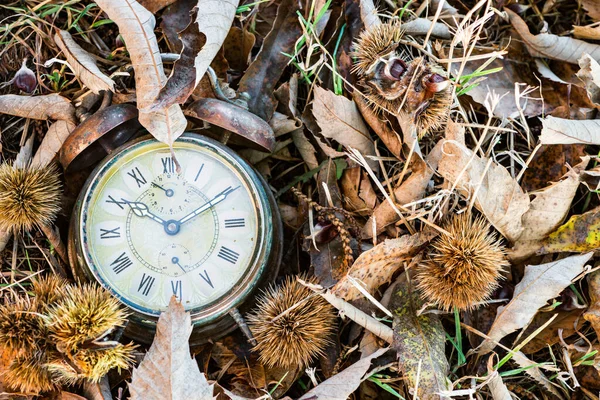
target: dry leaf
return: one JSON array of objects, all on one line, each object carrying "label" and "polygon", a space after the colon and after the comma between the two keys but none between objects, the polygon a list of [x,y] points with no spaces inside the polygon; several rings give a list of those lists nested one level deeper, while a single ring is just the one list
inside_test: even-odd
[{"label": "dry leaf", "polygon": [[33,159],[31,164],[33,167],[40,168],[47,166],[54,158],[62,146],[65,140],[76,127],[76,125],[69,121],[65,120],[60,120],[55,122],[50,126],[43,139]]},{"label": "dry leaf", "polygon": [[157,325],[155,338],[143,361],[132,371],[132,380],[129,386],[132,400],[161,400],[196,399],[200,400],[217,399],[213,396],[214,384],[209,385],[204,374],[200,372],[197,362],[191,355],[188,341],[192,330],[191,319],[190,315],[178,301],[172,296],[168,309],[160,315]]},{"label": "dry leaf", "polygon": [[[394,189],[394,197],[397,204],[402,205],[410,203],[423,198],[427,187],[438,166],[439,161],[442,155],[441,150],[443,141],[439,141],[436,145],[429,153],[424,161],[419,157],[415,156],[412,165],[412,174],[399,186]],[[373,220],[376,224],[376,233],[379,234],[389,225],[397,221],[401,218],[391,205],[389,201],[385,200],[376,207],[372,215],[364,226],[362,232],[362,238],[371,238],[373,235]]]},{"label": "dry leaf", "polygon": [[188,99],[206,72],[208,68],[220,49],[228,34],[240,0],[198,0],[196,7],[192,10],[192,22],[179,34],[183,47],[179,58],[175,63],[171,74],[165,85],[161,89],[152,107],[155,110],[170,106],[177,103],[182,104]]},{"label": "dry leaf", "polygon": [[487,364],[487,370],[489,378],[487,385],[494,400],[513,400],[508,389],[504,383],[498,371],[493,370],[494,361],[494,357],[493,355],[489,357]]},{"label": "dry leaf", "polygon": [[176,2],[178,0],[140,0],[140,4],[147,9],[152,13],[155,13],[160,10]]},{"label": "dry leaf", "polygon": [[600,271],[595,271],[588,275],[587,279],[589,287],[590,305],[584,314],[583,317],[586,321],[590,322],[598,337],[600,337]]},{"label": "dry leaf", "polygon": [[369,293],[373,293],[383,284],[390,281],[395,272],[402,266],[402,261],[412,257],[426,244],[437,235],[436,231],[430,229],[426,229],[421,232],[411,235],[405,235],[395,239],[388,239],[360,255],[349,270],[346,276],[344,277],[333,287],[332,292],[345,300],[350,301],[360,298],[362,294],[351,282],[353,278],[364,284],[365,288]]},{"label": "dry leaf", "polygon": [[418,385],[417,397],[422,400],[436,400],[441,397],[436,394],[447,390],[446,377],[449,371],[449,367],[445,352],[445,332],[437,313],[424,313],[418,314],[425,304],[418,291],[412,287],[404,275],[398,279],[389,307],[390,311],[394,314],[393,323],[394,338],[393,347],[397,352],[400,368],[408,381],[406,385],[410,388],[414,388]]},{"label": "dry leaf", "polygon": [[600,207],[579,215],[573,215],[567,222],[551,233],[543,243],[543,247],[539,250],[538,254],[544,254],[560,252],[581,252],[592,251],[600,248]]},{"label": "dry leaf", "polygon": [[573,279],[583,272],[585,264],[592,257],[593,253],[588,253],[581,255],[576,255],[541,265],[526,265],[523,279],[515,286],[513,297],[507,305],[499,308],[497,316],[488,333],[490,339],[486,339],[479,348],[479,353],[487,353],[495,347],[495,342],[499,342],[504,337],[528,324],[537,312],[537,310],[545,305],[547,301],[559,295],[561,291],[571,284]]},{"label": "dry leaf", "polygon": [[75,42],[72,37],[67,31],[60,30],[54,36],[55,42],[62,51],[73,72],[81,82],[93,92],[97,94],[101,91],[108,90],[114,92],[114,81],[107,76],[97,67],[95,59]]},{"label": "dry leaf", "polygon": [[310,141],[306,137],[304,133],[304,129],[301,128],[294,131],[291,134],[294,144],[299,152],[302,158],[308,166],[310,170],[317,168],[319,164],[316,155],[316,150]]},{"label": "dry leaf", "polygon": [[422,36],[426,35],[431,28],[431,35],[434,37],[438,37],[442,39],[451,39],[452,36],[449,29],[447,25],[439,22],[434,23],[430,20],[425,18],[417,18],[402,24],[402,28],[406,35],[417,36]]},{"label": "dry leaf", "polygon": [[366,98],[358,91],[353,91],[353,99],[365,121],[379,137],[392,154],[401,160],[402,145],[402,141],[399,134],[392,129],[389,122],[383,116],[373,112]]},{"label": "dry leaf", "polygon": [[303,395],[299,400],[346,400],[359,386],[369,376],[365,376],[371,365],[371,361],[385,353],[389,349],[383,348],[367,357],[361,359],[337,374],[326,380]]},{"label": "dry leaf", "polygon": [[155,17],[135,0],[98,0],[97,3],[117,25],[127,47],[135,73],[137,104],[139,111],[139,121],[154,137],[163,142],[170,145],[184,132],[187,122],[179,105],[175,104],[155,111],[150,110],[161,88],[166,81],[159,49],[156,37],[154,33]]},{"label": "dry leaf", "polygon": [[521,217],[530,209],[530,201],[528,196],[504,167],[495,163],[491,160],[477,156],[472,151],[456,141],[445,140],[442,150],[442,157],[438,170],[441,175],[455,186],[464,197],[469,198],[476,192],[475,207],[481,211],[498,231],[509,240],[513,242],[521,235],[524,229]]},{"label": "dry leaf", "polygon": [[600,144],[600,120],[572,120],[552,117],[548,116],[542,120],[542,131],[539,139],[541,144]]},{"label": "dry leaf", "polygon": [[541,240],[558,227],[565,219],[571,207],[571,204],[579,186],[580,180],[579,175],[587,166],[591,157],[585,157],[583,161],[565,175],[563,180],[538,191],[529,194],[536,197],[531,201],[529,210],[522,216],[522,220],[524,228],[523,232],[516,242],[511,251],[510,258],[524,258],[534,254],[541,246]]},{"label": "dry leaf", "polygon": [[0,113],[12,115],[27,118],[41,120],[67,120],[75,123],[75,109],[68,99],[57,94],[53,94],[38,96],[28,96],[12,95],[0,95]]},{"label": "dry leaf", "polygon": [[509,15],[510,21],[521,37],[527,47],[530,54],[535,57],[547,58],[569,62],[576,65],[582,54],[587,53],[595,60],[600,60],[600,46],[576,39],[564,36],[559,36],[547,33],[543,33],[536,35],[531,34],[527,25],[516,13],[506,8],[505,12]]},{"label": "dry leaf", "polygon": [[[544,374],[541,370],[540,364],[533,361],[526,357],[523,353],[519,351],[513,354],[513,360],[522,368],[524,368],[525,372],[546,389],[559,399],[564,399],[560,392],[556,389],[555,384],[550,381]],[[552,371],[556,371],[557,369],[551,368]]]},{"label": "dry leaf", "polygon": [[579,60],[580,71],[575,75],[584,83],[589,99],[596,105],[600,105],[600,65],[587,54],[583,54]]},{"label": "dry leaf", "polygon": [[312,107],[312,111],[317,123],[321,129],[321,134],[327,138],[334,140],[346,147],[353,148],[359,150],[366,159],[373,170],[378,172],[379,168],[377,161],[367,158],[375,154],[374,145],[369,133],[369,131],[360,114],[354,102],[342,96],[337,95],[331,91],[322,88],[317,86],[314,93],[314,99]]},{"label": "dry leaf", "polygon": [[585,26],[573,26],[573,36],[579,39],[596,40],[600,40],[600,27],[596,26],[595,27]]},{"label": "dry leaf", "polygon": [[591,18],[597,21],[600,20],[600,2],[599,4],[597,0],[580,0],[580,3],[586,11]]}]

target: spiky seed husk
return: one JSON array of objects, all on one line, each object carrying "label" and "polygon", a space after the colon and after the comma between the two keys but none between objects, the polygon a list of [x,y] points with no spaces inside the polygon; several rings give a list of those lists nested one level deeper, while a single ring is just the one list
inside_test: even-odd
[{"label": "spiky seed husk", "polygon": [[22,393],[26,393],[37,394],[54,390],[56,387],[52,379],[51,373],[46,366],[46,361],[44,353],[38,352],[17,357],[10,365],[3,375],[3,380],[7,387],[15,391]]},{"label": "spiky seed husk", "polygon": [[30,230],[35,226],[50,225],[60,210],[61,196],[61,187],[56,167],[50,166],[43,168],[19,168],[13,165],[5,163],[0,166],[0,229],[17,231]]},{"label": "spiky seed husk", "polygon": [[[419,98],[423,92],[420,81],[423,76],[433,73],[445,78],[447,74],[439,65],[425,62],[422,57],[415,58],[400,49],[399,42],[402,38],[404,33],[400,22],[395,21],[387,23],[380,24],[362,32],[359,38],[354,45],[352,54],[356,59],[353,70],[359,77],[358,83],[362,93],[373,111],[379,113],[384,111],[396,115],[407,113],[413,116],[416,125],[419,139],[431,131],[440,128],[447,119],[449,110],[453,102],[452,88],[449,84],[445,89],[434,92],[432,98],[423,103],[419,103],[423,108],[416,110],[409,110],[409,103],[407,99],[412,93]],[[409,89],[408,93],[403,92],[399,97],[385,97],[374,87],[372,73],[374,68],[381,60],[390,57],[400,57],[407,63],[408,75],[410,79],[406,83]]]},{"label": "spiky seed husk", "polygon": [[41,309],[45,310],[61,299],[64,298],[66,289],[71,285],[65,279],[53,274],[49,274],[49,275],[32,280],[32,290],[37,302]]},{"label": "spiky seed husk", "polygon": [[48,328],[52,339],[56,341],[57,348],[62,352],[69,353],[75,353],[83,343],[97,339],[109,331],[119,326],[123,326],[126,320],[127,314],[120,306],[119,302],[107,290],[92,284],[87,284],[82,286],[69,286],[66,291],[65,297],[48,311]]},{"label": "spiky seed husk", "polygon": [[331,340],[331,335],[335,328],[336,318],[336,313],[331,305],[322,298],[296,281],[294,277],[288,277],[280,287],[270,286],[258,300],[257,307],[247,318],[250,328],[258,343],[252,350],[259,352],[259,360],[264,364],[270,367],[279,366],[285,368],[301,368],[309,364],[315,356],[322,355],[326,346]]},{"label": "spiky seed husk", "polygon": [[113,368],[117,368],[119,372],[123,369],[129,369],[133,364],[134,359],[133,352],[136,346],[132,343],[126,345],[120,344],[114,347],[102,349],[82,349],[73,355],[69,357],[69,362],[63,358],[56,358],[46,365],[55,379],[64,384],[72,385],[80,382],[86,380],[92,383],[96,383]]},{"label": "spiky seed husk", "polygon": [[474,219],[468,214],[455,216],[445,227],[449,234],[442,234],[431,245],[433,253],[429,260],[420,266],[417,275],[417,286],[427,300],[437,303],[443,309],[450,310],[456,307],[462,310],[474,309],[483,302],[487,301],[492,293],[498,286],[498,282],[505,267],[509,265],[505,256],[505,248],[495,233],[490,232],[491,225],[482,217]]},{"label": "spiky seed husk", "polygon": [[29,297],[17,297],[12,301],[8,301],[0,305],[0,346],[4,351],[8,351],[14,356],[21,354],[32,354],[40,351],[47,337],[47,331],[45,327],[43,317],[39,314],[40,309],[37,300]]}]

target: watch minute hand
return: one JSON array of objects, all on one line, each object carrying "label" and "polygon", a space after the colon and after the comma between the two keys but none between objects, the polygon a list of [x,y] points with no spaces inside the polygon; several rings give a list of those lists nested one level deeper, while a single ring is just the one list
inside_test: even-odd
[{"label": "watch minute hand", "polygon": [[179,220],[179,223],[182,224],[188,221],[196,216],[213,207],[221,202],[227,198],[227,196],[239,188],[239,186],[233,188],[230,186],[224,190],[206,203],[201,206]]}]

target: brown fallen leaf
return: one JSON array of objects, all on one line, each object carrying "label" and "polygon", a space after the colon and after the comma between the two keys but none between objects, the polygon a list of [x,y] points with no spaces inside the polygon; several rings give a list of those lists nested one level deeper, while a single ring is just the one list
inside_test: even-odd
[{"label": "brown fallen leaf", "polygon": [[366,291],[372,294],[382,285],[391,280],[395,272],[399,270],[402,266],[402,261],[409,259],[421,250],[423,246],[436,236],[438,232],[431,229],[425,229],[424,231],[411,235],[405,235],[395,239],[388,239],[360,255],[344,277],[332,288],[332,292],[336,295],[348,301],[356,300],[364,295],[353,285],[352,281],[356,280],[364,284]]},{"label": "brown fallen leaf", "polygon": [[595,271],[588,275],[587,279],[589,287],[590,305],[588,309],[584,313],[583,317],[586,321],[590,322],[596,334],[600,337],[600,271]]},{"label": "brown fallen leaf", "polygon": [[55,122],[50,126],[32,160],[31,166],[37,168],[42,168],[48,165],[55,157],[60,150],[65,140],[76,127],[76,125],[67,120],[60,120]]},{"label": "brown fallen leaf", "polygon": [[98,67],[94,58],[74,41],[72,37],[67,31],[59,30],[54,37],[55,42],[62,51],[73,72],[82,83],[94,93],[98,94],[99,92],[108,90],[114,92],[114,81],[104,74]]},{"label": "brown fallen leaf", "polygon": [[597,0],[580,0],[580,3],[586,11],[591,18],[597,21],[600,20],[600,2],[599,4]]},{"label": "brown fallen leaf", "polygon": [[565,175],[564,179],[541,190],[529,194],[536,197],[531,201],[529,210],[522,217],[522,221],[524,229],[511,250],[510,258],[514,258],[522,259],[534,254],[542,245],[541,241],[549,234],[553,231],[563,222],[570,210],[572,201],[576,193],[579,186],[581,172],[585,170],[591,157],[584,157],[584,160]]},{"label": "brown fallen leaf", "polygon": [[[442,155],[441,151],[443,141],[439,141],[436,145],[429,153],[424,161],[419,157],[413,157],[413,161],[411,165],[412,171],[411,175],[399,186],[394,189],[394,197],[397,204],[404,205],[418,200],[423,198],[427,187],[434,174],[437,169],[439,161]],[[372,215],[364,226],[362,232],[362,238],[371,238],[373,235],[373,222],[376,222],[376,233],[380,234],[387,226],[400,220],[400,217],[391,205],[389,201],[385,200],[376,207]]]},{"label": "brown fallen leaf", "polygon": [[544,188],[551,182],[558,182],[568,172],[570,167],[579,163],[582,157],[586,156],[585,145],[574,145],[542,145],[535,154],[524,174],[521,183],[523,190],[530,192]]},{"label": "brown fallen leaf", "polygon": [[595,27],[587,26],[573,26],[573,36],[578,39],[591,40],[600,40],[600,27],[596,26]]},{"label": "brown fallen leaf", "polygon": [[519,238],[524,229],[521,217],[530,209],[530,201],[528,196],[521,188],[516,180],[512,178],[507,169],[487,158],[482,158],[478,156],[465,146],[455,141],[445,140],[442,150],[442,156],[438,170],[441,175],[451,183],[464,197],[469,198],[476,192],[475,207],[482,212],[497,230],[505,237],[512,242]]},{"label": "brown fallen leaf", "polygon": [[344,170],[340,183],[346,209],[349,211],[355,212],[363,216],[367,216],[371,215],[378,199],[369,179],[368,174],[359,167],[351,167]]},{"label": "brown fallen leaf", "polygon": [[565,339],[574,334],[580,329],[585,321],[582,317],[583,309],[577,309],[573,310],[567,310],[543,312],[538,312],[520,337],[527,337],[546,323],[557,314],[558,314],[548,326],[522,348],[522,351],[527,354],[532,354],[560,342],[561,338]]},{"label": "brown fallen leaf", "polygon": [[[321,129],[321,134],[327,138],[334,140],[346,147],[357,149],[367,160],[371,168],[375,171],[379,171],[379,164],[374,160],[367,158],[375,155],[374,145],[368,129],[361,116],[355,103],[345,97],[337,95],[333,92],[317,86],[315,87],[312,111],[317,123]],[[324,145],[320,140],[319,145]]]},{"label": "brown fallen leaf", "polygon": [[497,316],[488,333],[488,337],[478,349],[479,353],[484,354],[490,352],[496,346],[495,342],[499,342],[504,337],[528,324],[540,308],[545,305],[547,301],[559,295],[561,291],[571,284],[573,279],[582,273],[586,264],[594,253],[585,254],[572,256],[548,263],[539,265],[529,265],[525,267],[525,273],[521,281],[516,285],[513,297],[507,305],[499,308]]},{"label": "brown fallen leaf", "polygon": [[575,64],[577,63],[582,54],[587,53],[595,60],[600,60],[600,46],[569,37],[563,36],[558,36],[553,34],[543,33],[536,35],[531,34],[527,25],[515,12],[505,8],[505,12],[508,14],[511,23],[517,31],[526,45],[529,52],[532,56],[547,58],[569,62]]},{"label": "brown fallen leaf", "polygon": [[368,376],[367,372],[371,365],[371,361],[387,352],[388,348],[383,348],[370,355],[361,359],[348,367],[337,374],[326,380],[304,394],[299,400],[346,400],[359,386]]},{"label": "brown fallen leaf", "polygon": [[68,99],[57,94],[53,94],[38,96],[24,96],[7,94],[9,95],[0,95],[0,113],[12,115],[27,118],[41,120],[66,120],[76,124],[75,113],[75,109]]},{"label": "brown fallen leaf", "polygon": [[156,110],[168,107],[176,103],[183,104],[190,96],[206,72],[211,63],[219,51],[229,31],[240,0],[199,0],[192,12],[192,22],[179,34],[183,47],[180,57],[175,63],[171,74],[165,85],[160,90],[151,109]]},{"label": "brown fallen leaf", "polygon": [[178,0],[140,0],[140,4],[154,14],[155,13],[177,1]]},{"label": "brown fallen leaf", "polygon": [[152,110],[155,99],[166,80],[161,58],[160,51],[154,31],[155,17],[135,0],[100,0],[96,3],[117,25],[127,47],[135,73],[137,104],[139,111],[139,121],[154,137],[170,146],[185,130],[187,122],[179,105],[175,104],[156,110]]},{"label": "brown fallen leaf", "polygon": [[316,149],[308,139],[304,133],[304,129],[300,128],[292,132],[291,136],[296,147],[302,158],[310,169],[314,169],[318,167],[319,163],[316,157]]},{"label": "brown fallen leaf", "polygon": [[434,313],[420,313],[425,303],[416,288],[410,286],[410,282],[405,276],[401,276],[396,282],[394,292],[389,307],[394,315],[393,322],[394,339],[392,347],[396,350],[400,368],[408,381],[405,385],[409,388],[419,387],[415,396],[423,400],[440,399],[438,393],[447,390],[446,377],[449,371],[449,366],[445,353],[445,332],[439,317]]},{"label": "brown fallen leaf", "polygon": [[255,35],[250,31],[234,26],[230,30],[223,44],[224,50],[224,55],[232,69],[240,72],[245,71],[250,61],[251,53],[252,50],[256,41]]},{"label": "brown fallen leaf", "polygon": [[188,341],[193,328],[192,327],[190,314],[186,312],[182,304],[177,301],[175,296],[172,296],[168,309],[160,315],[156,329],[156,335],[152,344],[139,366],[133,370],[131,383],[129,383],[130,399],[135,400],[195,399],[199,400],[216,399],[213,395],[214,385],[208,383],[204,374],[200,372],[197,362],[191,355]]},{"label": "brown fallen leaf", "polygon": [[300,9],[301,3],[294,0],[283,0],[277,10],[277,16],[268,35],[264,39],[260,52],[249,66],[239,84],[238,92],[245,92],[249,94],[250,98],[248,105],[250,111],[267,121],[271,119],[276,104],[273,94],[276,85],[290,60],[284,53],[292,54],[296,42],[303,32],[299,22],[297,13]]},{"label": "brown fallen leaf", "polygon": [[353,97],[354,101],[365,121],[375,132],[393,155],[400,159],[402,150],[402,140],[399,134],[392,129],[387,121],[381,116],[372,111],[365,97],[358,91],[353,91]]}]

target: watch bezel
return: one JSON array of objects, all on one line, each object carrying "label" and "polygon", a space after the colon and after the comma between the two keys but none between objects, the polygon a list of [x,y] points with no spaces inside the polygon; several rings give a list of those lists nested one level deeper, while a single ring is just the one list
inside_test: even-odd
[{"label": "watch bezel", "polygon": [[[257,212],[257,233],[258,243],[247,270],[228,292],[209,303],[189,309],[194,325],[204,325],[212,323],[225,315],[232,309],[243,303],[254,290],[268,266],[269,260],[269,255],[273,249],[273,213],[270,206],[268,194],[265,189],[263,182],[255,171],[242,159],[230,149],[222,144],[212,139],[192,133],[186,133],[179,138],[175,144],[186,142],[206,148],[225,160],[228,166],[234,168],[248,186],[255,205],[259,208]],[[86,208],[93,196],[94,191],[100,182],[100,178],[105,175],[116,162],[131,152],[149,145],[167,148],[169,147],[152,138],[143,137],[132,141],[120,147],[102,161],[90,175],[79,196],[76,219],[75,231],[78,240],[74,240],[80,263],[88,277],[93,279],[109,290],[117,299],[131,310],[133,319],[143,324],[153,324],[157,319],[160,312],[141,306],[119,294],[108,281],[104,279],[98,271],[99,267],[94,262],[88,249],[88,245],[85,241],[86,215]]]}]

